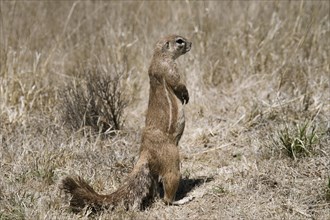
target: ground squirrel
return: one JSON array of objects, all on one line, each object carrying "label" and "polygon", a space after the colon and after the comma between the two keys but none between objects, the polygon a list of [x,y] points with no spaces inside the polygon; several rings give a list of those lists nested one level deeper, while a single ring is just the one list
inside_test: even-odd
[{"label": "ground squirrel", "polygon": [[163,38],[157,42],[149,69],[150,86],[149,101],[146,119],[146,125],[142,133],[142,138],[139,158],[132,171],[129,175],[125,184],[116,191],[108,195],[101,195],[95,192],[82,178],[78,177],[74,178],[68,177],[62,180],[61,187],[65,192],[72,195],[70,205],[73,211],[79,211],[86,206],[94,210],[98,210],[104,208],[110,208],[122,204],[127,208],[131,207],[141,209],[153,199],[158,187],[158,181],[162,180],[164,191],[164,202],[169,205],[174,201],[180,178],[180,161],[178,143],[182,135],[185,124],[183,107],[189,100],[188,91],[186,87],[180,80],[180,76],[175,61],[180,56],[190,51],[192,43],[183,37],[176,35],[170,35]]}]

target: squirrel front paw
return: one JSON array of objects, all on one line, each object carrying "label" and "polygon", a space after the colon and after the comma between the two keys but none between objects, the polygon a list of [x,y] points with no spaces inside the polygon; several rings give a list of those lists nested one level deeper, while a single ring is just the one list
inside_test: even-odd
[{"label": "squirrel front paw", "polygon": [[183,104],[187,104],[189,101],[189,94],[187,89],[185,85],[181,84],[177,86],[174,91],[175,93],[175,94],[182,103]]}]

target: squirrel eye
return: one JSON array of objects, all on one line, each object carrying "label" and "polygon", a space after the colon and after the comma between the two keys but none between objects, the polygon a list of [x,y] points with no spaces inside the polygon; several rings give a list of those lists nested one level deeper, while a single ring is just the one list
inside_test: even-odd
[{"label": "squirrel eye", "polygon": [[176,39],[176,43],[180,44],[184,44],[184,42],[181,38],[177,40]]}]

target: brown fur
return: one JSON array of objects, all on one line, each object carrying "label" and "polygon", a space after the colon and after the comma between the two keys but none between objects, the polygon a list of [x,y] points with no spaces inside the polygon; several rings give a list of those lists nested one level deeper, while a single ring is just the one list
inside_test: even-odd
[{"label": "brown fur", "polygon": [[122,204],[126,207],[131,207],[140,209],[154,197],[158,184],[158,180],[162,179],[164,190],[164,203],[171,204],[175,198],[180,179],[180,160],[178,147],[178,143],[182,135],[184,128],[184,116],[183,107],[189,100],[189,96],[186,87],[180,80],[180,76],[177,70],[175,59],[189,51],[191,47],[191,43],[181,36],[175,35],[170,35],[157,42],[154,53],[149,69],[150,87],[149,102],[146,120],[146,126],[143,131],[139,158],[125,184],[112,194],[108,195],[101,195],[97,193],[80,177],[75,178],[67,177],[62,181],[61,188],[67,193],[73,195],[70,204],[73,211],[79,211],[86,206],[91,208],[96,211],[103,208],[110,208]]}]

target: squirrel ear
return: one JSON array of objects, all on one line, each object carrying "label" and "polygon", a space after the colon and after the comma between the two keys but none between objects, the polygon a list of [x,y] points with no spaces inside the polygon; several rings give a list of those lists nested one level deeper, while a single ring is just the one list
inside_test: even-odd
[{"label": "squirrel ear", "polygon": [[168,40],[165,44],[165,48],[168,49],[169,49],[169,44]]},{"label": "squirrel ear", "polygon": [[166,41],[162,48],[163,53],[164,52],[168,50],[170,48],[169,43],[170,42]]}]

